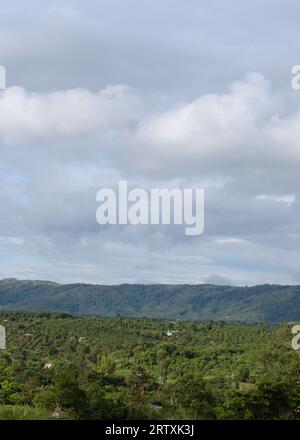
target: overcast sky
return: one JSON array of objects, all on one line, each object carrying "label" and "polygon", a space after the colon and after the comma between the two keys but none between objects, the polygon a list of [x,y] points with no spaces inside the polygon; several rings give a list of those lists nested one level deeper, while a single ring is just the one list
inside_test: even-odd
[{"label": "overcast sky", "polygon": [[[246,3],[239,0],[61,0],[56,3],[46,0],[11,0],[0,6],[0,63],[7,69],[7,89],[0,98],[0,276],[68,282],[86,282],[112,284],[123,282],[203,283],[208,282],[244,285],[267,283],[300,283],[300,92],[291,88],[291,67],[300,63],[299,0],[254,0]],[[96,190],[105,187],[115,187],[120,179],[127,179],[131,187],[197,187],[205,189],[205,230],[202,236],[187,237],[180,226],[101,226],[96,223]]]}]

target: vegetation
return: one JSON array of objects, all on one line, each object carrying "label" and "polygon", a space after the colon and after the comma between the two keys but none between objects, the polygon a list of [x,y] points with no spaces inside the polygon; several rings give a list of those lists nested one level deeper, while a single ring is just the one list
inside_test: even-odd
[{"label": "vegetation", "polygon": [[62,285],[50,282],[32,281],[20,281],[13,279],[0,280],[0,308],[10,310],[23,310],[56,311],[88,315],[113,316],[119,314],[125,317],[151,317],[165,319],[196,320],[212,320],[241,321],[251,323],[262,321],[268,323],[279,323],[283,321],[295,321],[299,320],[300,304],[300,286],[289,286],[265,285],[250,287],[242,287],[203,285],[136,285],[102,286],[80,284]]},{"label": "vegetation", "polygon": [[1,311],[0,322],[6,328],[7,348],[0,351],[0,419],[49,419],[53,418],[86,419],[241,419],[300,419],[300,362],[299,353],[291,349],[291,326],[284,322],[277,326],[268,326],[261,324],[249,325],[236,323],[214,322],[161,321],[153,319],[125,319],[120,317],[110,318],[72,316],[65,313],[35,312],[15,312]]}]

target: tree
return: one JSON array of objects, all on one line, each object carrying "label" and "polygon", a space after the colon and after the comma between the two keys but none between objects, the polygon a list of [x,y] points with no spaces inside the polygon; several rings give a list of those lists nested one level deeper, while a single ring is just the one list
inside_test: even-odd
[{"label": "tree", "polygon": [[77,416],[84,414],[88,407],[86,394],[80,387],[77,379],[75,375],[71,372],[63,372],[58,375],[55,379],[54,386],[54,391],[53,395],[57,403],[58,402],[62,409],[69,409],[74,411]]},{"label": "tree", "polygon": [[101,358],[99,365],[100,372],[108,375],[112,375],[114,372],[116,368],[116,364],[112,356],[110,355],[103,355]]},{"label": "tree", "polygon": [[175,384],[170,387],[170,393],[172,397],[173,406],[188,410],[186,411],[194,418],[209,419],[214,417],[213,405],[214,401],[212,393],[207,383],[199,376],[195,376],[191,374],[186,374],[179,378]]},{"label": "tree", "polygon": [[277,379],[277,380],[262,381],[258,383],[256,388],[249,392],[233,392],[232,396],[227,402],[226,406],[225,418],[257,420],[267,420],[287,418],[294,418],[295,414],[294,411],[299,406],[300,400],[300,392],[299,385]]}]

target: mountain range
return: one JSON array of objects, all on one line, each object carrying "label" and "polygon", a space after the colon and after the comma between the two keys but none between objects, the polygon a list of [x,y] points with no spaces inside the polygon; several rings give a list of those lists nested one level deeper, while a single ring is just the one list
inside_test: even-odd
[{"label": "mountain range", "polygon": [[275,323],[284,321],[293,322],[300,322],[300,286],[288,285],[261,285],[250,287],[220,286],[208,284],[190,285],[175,285],[157,284],[147,285],[139,284],[103,285],[81,284],[62,284],[46,281],[22,281],[15,279],[2,279],[0,283],[0,310],[60,311],[73,314],[132,317],[149,317],[163,319],[240,321],[250,323],[258,322]]}]

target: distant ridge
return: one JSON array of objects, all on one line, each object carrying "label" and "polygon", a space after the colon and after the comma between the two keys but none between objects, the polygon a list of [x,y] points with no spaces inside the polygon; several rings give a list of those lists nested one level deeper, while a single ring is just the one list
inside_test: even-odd
[{"label": "distant ridge", "polygon": [[148,317],[169,319],[243,321],[250,323],[261,321],[268,323],[277,323],[283,321],[300,322],[300,286],[278,285],[261,285],[250,287],[243,287],[223,286],[207,284],[193,285],[178,285],[156,284],[149,285],[135,284],[125,284],[112,286],[85,284],[60,284],[49,281],[22,281],[12,278],[0,280],[0,309],[5,310],[59,311],[77,314],[109,316],[120,315],[126,317]]}]

